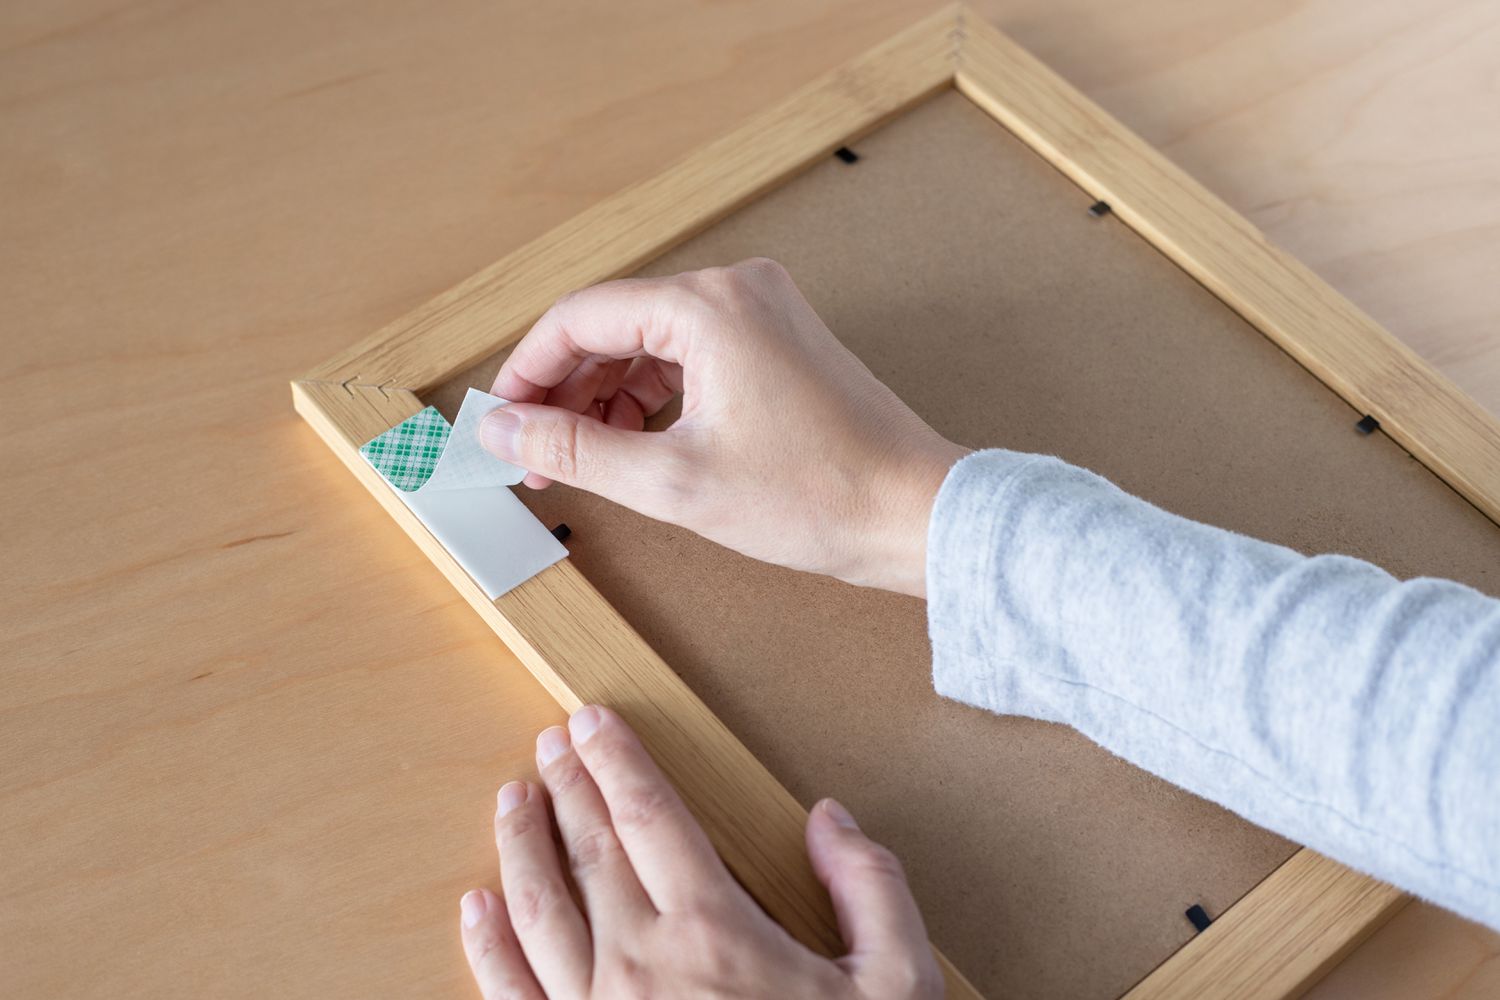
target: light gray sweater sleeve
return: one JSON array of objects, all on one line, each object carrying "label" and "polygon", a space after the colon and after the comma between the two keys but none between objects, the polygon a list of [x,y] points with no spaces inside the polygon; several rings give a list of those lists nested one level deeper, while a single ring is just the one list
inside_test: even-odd
[{"label": "light gray sweater sleeve", "polygon": [[939,693],[989,710],[1067,723],[1125,759],[1276,832],[1491,927],[1500,928],[1500,602],[1453,582],[1425,579],[1401,582],[1368,563],[1336,555],[1311,556],[1174,516],[1119,490],[1102,478],[1053,458],[997,450],[974,453],[952,468],[937,497],[929,535],[927,582],[935,684]]}]

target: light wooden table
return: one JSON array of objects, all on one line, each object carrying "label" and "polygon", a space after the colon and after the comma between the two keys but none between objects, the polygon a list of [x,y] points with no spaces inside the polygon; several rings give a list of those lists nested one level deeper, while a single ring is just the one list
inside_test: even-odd
[{"label": "light wooden table", "polygon": [[[580,6],[471,0],[448,5],[289,0],[243,5],[62,1],[0,10],[0,299],[6,429],[0,493],[6,572],[0,579],[0,980],[14,997],[470,995],[454,931],[458,894],[492,875],[489,817],[499,781],[530,772],[531,735],[561,713],[291,413],[286,379],[402,311],[903,26],[928,5],[899,0],[700,5],[676,0]],[[1500,9],[1491,4],[1026,1],[979,8],[1336,284],[1492,409],[1500,407],[1500,94]],[[1319,998],[1493,997],[1500,988],[1500,939],[1425,906],[1411,906],[1313,992]]]}]

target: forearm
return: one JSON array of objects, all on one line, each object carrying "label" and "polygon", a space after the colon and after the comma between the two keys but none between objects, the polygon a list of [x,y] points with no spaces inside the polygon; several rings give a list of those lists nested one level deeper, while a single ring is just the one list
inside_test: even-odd
[{"label": "forearm", "polygon": [[983,451],[954,466],[937,499],[929,538],[928,591],[936,684],[940,693],[994,710],[1065,722],[1127,759],[1273,830],[1496,927],[1500,922],[1500,603],[1458,584],[1430,579],[1401,583],[1369,564],[1338,556],[1312,557],[1170,515],[1056,459]]}]

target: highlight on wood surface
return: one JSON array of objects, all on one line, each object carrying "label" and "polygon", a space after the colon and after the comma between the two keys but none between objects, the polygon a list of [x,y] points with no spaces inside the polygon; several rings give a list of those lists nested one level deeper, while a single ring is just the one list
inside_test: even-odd
[{"label": "highlight on wood surface", "polygon": [[[1314,274],[1270,244],[1243,219],[995,29],[954,8],[940,11],[692,154],[676,166],[613,197],[509,255],[294,382],[296,408],[563,707],[608,703],[635,726],[708,831],[732,871],[764,908],[800,940],[825,953],[841,946],[831,906],[808,866],[801,838],[806,812],[566,559],[492,603],[357,454],[360,445],[422,409],[420,394],[513,341],[558,296],[574,288],[626,274],[941,88],[955,87],[1144,237],[1379,426],[1492,519],[1500,518],[1500,425]],[[1287,997],[1302,991],[1405,901],[1398,892],[1303,849],[1128,993],[1132,999],[1183,996]],[[978,996],[977,992],[945,961],[950,996]]]}]

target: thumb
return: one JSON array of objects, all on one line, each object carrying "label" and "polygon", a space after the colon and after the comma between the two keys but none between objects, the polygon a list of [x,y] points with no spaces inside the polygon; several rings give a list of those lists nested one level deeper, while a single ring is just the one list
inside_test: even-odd
[{"label": "thumb", "polygon": [[567,409],[540,404],[512,403],[490,412],[480,423],[479,438],[483,447],[498,458],[522,468],[534,475],[583,489],[637,509],[649,499],[644,492],[669,445],[663,433],[648,433],[609,426],[598,420]]},{"label": "thumb", "polygon": [[942,996],[942,979],[927,938],[925,927],[899,861],[892,852],[864,836],[847,810],[833,799],[824,799],[811,810],[806,833],[810,858],[816,875],[830,893],[842,936],[851,951],[840,963],[857,980],[880,985],[887,991],[894,984],[902,984],[911,996]]}]

